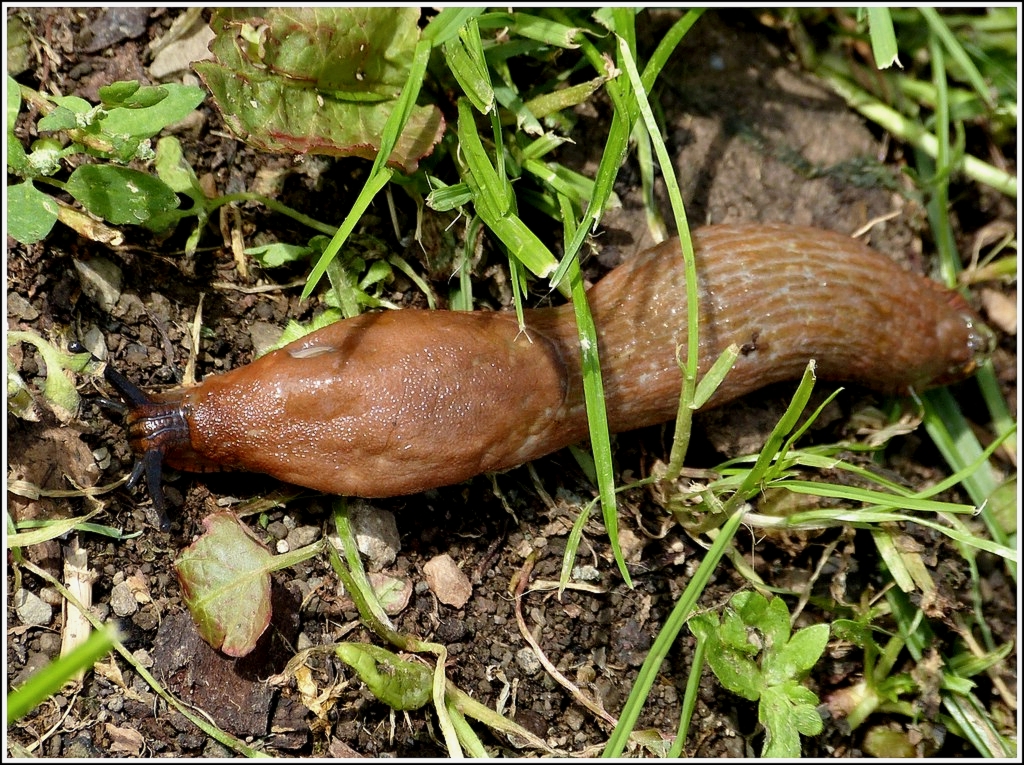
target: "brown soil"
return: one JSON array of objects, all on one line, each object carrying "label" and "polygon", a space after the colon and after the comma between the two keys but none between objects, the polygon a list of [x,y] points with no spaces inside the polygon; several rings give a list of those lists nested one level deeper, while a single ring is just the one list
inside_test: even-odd
[{"label": "brown soil", "polygon": [[[526,623],[551,662],[614,716],[620,712],[648,648],[705,553],[643,489],[621,497],[620,527],[635,588],[624,587],[600,524],[589,524],[577,563],[594,567],[593,588],[557,595],[540,584],[557,580],[570,524],[595,490],[567,450],[528,466],[419,495],[371,503],[396,517],[402,547],[385,572],[414,585],[410,604],[394,619],[398,629],[448,646],[448,679],[491,708],[506,694],[505,712],[567,754],[597,754],[610,733],[607,724],[575,702],[533,659],[516,623],[510,583],[532,554],[537,560],[522,608]],[[294,675],[279,685],[266,682],[302,647],[369,638],[324,557],[274,575],[275,619],[255,653],[230,660],[198,640],[171,564],[223,498],[264,496],[282,487],[266,476],[167,474],[174,511],[169,534],[153,527],[143,492],[115,491],[97,521],[140,535],[117,541],[86,533],[28,548],[25,556],[60,578],[63,552],[76,540],[89,554],[95,613],[122,625],[126,645],[168,689],[233,734],[274,755],[439,756],[446,752],[432,712],[393,714],[335,659],[314,655],[306,659],[316,691],[335,694],[319,716],[304,706]],[[711,14],[701,19],[664,74],[657,95],[692,226],[703,222],[786,221],[852,232],[875,219],[870,245],[922,272],[930,264],[925,213],[900,171],[904,156],[793,62],[786,37],[760,25],[752,13]],[[256,293],[244,291],[257,282],[288,284],[302,272],[239,274],[225,241],[210,230],[193,262],[182,260],[183,232],[163,242],[136,230],[118,250],[87,242],[59,225],[44,243],[10,246],[7,264],[8,325],[66,341],[98,327],[120,371],[144,387],[175,383],[188,357],[187,334],[202,292],[205,334],[198,358],[199,376],[246,364],[261,330],[317,314],[318,302],[298,300],[299,287]],[[232,754],[166,705],[133,669],[117,657],[7,730],[11,743],[44,756],[224,756]],[[230,137],[208,103],[180,137],[194,169],[221,193],[250,187],[272,169],[287,170],[282,201],[319,219],[336,223],[361,186],[368,164],[359,160],[306,163],[257,153]],[[48,488],[109,483],[132,468],[122,427],[90,404],[73,423],[8,421],[9,474]],[[59,57],[20,76],[34,87],[95,99],[97,86],[120,79],[147,78],[145,45],[165,31],[178,11],[145,13],[140,31],[94,50],[80,37],[109,13],[55,8],[29,12],[36,33]],[[827,548],[832,551],[815,591],[852,604],[876,599],[885,583],[871,538],[848,528],[811,537],[737,537],[741,557],[771,585],[787,591],[810,580]],[[727,693],[706,670],[685,754],[692,756],[749,756],[761,750],[756,705]],[[699,468],[757,448],[787,403],[788,386],[699,417],[690,461]],[[974,755],[964,740],[933,725],[935,709],[923,708],[921,721],[880,713],[854,732],[826,707],[825,733],[804,740],[804,756],[860,756],[866,729],[876,725],[911,731],[927,754]],[[943,652],[956,642],[952,615],[970,610],[968,566],[946,539],[913,525],[905,533],[924,550],[942,602],[929,607]],[[616,184],[623,206],[609,214],[586,272],[591,279],[651,241],[640,202],[637,163],[631,157]],[[694,640],[685,629],[662,669],[637,727],[673,737],[692,658]],[[62,623],[59,607],[47,627],[23,626],[8,601],[7,688],[56,655]],[[949,473],[921,431],[895,439],[878,467],[911,487],[929,485]],[[1015,206],[994,194],[967,185],[956,189],[959,250],[968,253],[981,228],[996,221],[1014,225]],[[1015,640],[1016,596],[997,559],[980,556],[985,615],[997,645]],[[266,512],[263,535],[270,543],[320,534],[331,499],[306,496]],[[592,176],[604,138],[609,105],[599,97],[578,113],[576,131],[557,159]],[[668,454],[671,427],[618,436],[615,451],[620,482],[643,475]],[[238,226],[247,246],[262,241],[305,242],[310,232],[252,205],[224,218],[223,229]],[[807,681],[823,702],[860,679],[862,656],[833,643]],[[423,564],[446,552],[469,576],[473,594],[462,609],[443,605],[424,584]],[[124,274],[123,298],[108,314],[83,292],[73,261],[112,260]],[[385,204],[378,202],[363,226],[433,276],[438,294],[446,294],[447,264],[426,262],[417,242],[396,242]],[[850,389],[811,436],[818,443],[853,436],[852,416],[880,399]],[[27,499],[7,494],[15,519],[68,517],[84,513],[83,499]],[[498,253],[486,245],[475,274],[496,307],[509,293]],[[726,560],[704,595],[702,607],[717,607],[748,583]],[[11,349],[14,367],[32,382],[42,363],[27,346]],[[1009,385],[1015,384],[1014,338],[1004,338],[995,362]],[[476,724],[491,752],[533,755]],[[850,614],[822,611],[812,599],[798,620],[801,627]],[[452,235],[439,215],[427,221],[435,252]],[[415,205],[396,192],[399,219],[404,231],[413,230]],[[415,304],[414,286],[400,278],[388,298]],[[1003,704],[983,673],[976,692],[986,706]],[[54,603],[40,579],[22,571],[21,585]],[[650,40],[672,19],[663,12],[643,21]],[[1012,658],[997,673],[1013,688],[1017,669]],[[128,583],[138,595],[127,607],[113,601]],[[100,471],[91,452],[108,449],[112,464]],[[8,566],[8,596],[17,581]],[[904,655],[895,672],[913,667]]]}]

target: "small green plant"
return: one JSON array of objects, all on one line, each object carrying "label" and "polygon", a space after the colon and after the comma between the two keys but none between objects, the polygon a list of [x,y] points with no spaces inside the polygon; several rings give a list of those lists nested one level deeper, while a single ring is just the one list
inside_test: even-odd
[{"label": "small green plant", "polygon": [[[828,704],[834,716],[844,716],[851,729],[856,730],[875,712],[904,716],[914,721],[925,719],[944,726],[967,740],[980,752],[989,757],[1013,757],[1014,745],[997,727],[991,710],[987,711],[976,693],[977,684],[972,678],[1000,666],[1014,650],[1014,644],[1009,642],[987,650],[957,646],[949,656],[938,650],[938,641],[919,608],[913,605],[904,593],[895,588],[886,593],[885,601],[855,608],[855,619],[838,619],[833,624],[834,637],[864,650],[863,674],[857,681],[831,694]],[[939,713],[922,714],[929,699],[942,703]],[[890,617],[897,624],[895,629],[884,630],[878,625],[883,617]],[[963,635],[968,633],[962,615],[954,617]]]},{"label": "small green plant", "polygon": [[[186,215],[197,215],[204,206],[180,211],[179,192],[205,201],[194,174],[175,172],[182,153],[176,139],[164,138],[154,151],[151,139],[168,126],[182,120],[202,102],[205,93],[199,88],[180,85],[142,86],[137,82],[117,82],[100,89],[100,103],[94,104],[76,96],[49,97],[22,86],[8,76],[7,115],[7,168],[21,182],[8,186],[8,231],[16,240],[27,244],[45,239],[58,219],[88,238],[118,243],[118,233],[97,222],[38,186],[47,186],[67,193],[89,213],[112,226],[130,224],[146,226],[154,231],[165,231]],[[33,104],[43,115],[35,126],[41,137],[26,151],[14,132],[18,116],[25,103]],[[156,160],[157,176],[126,166],[128,162]],[[75,168],[66,179],[60,179],[68,165]]]},{"label": "small green plant", "polygon": [[[73,373],[82,373],[89,367],[91,359],[90,354],[65,352],[32,331],[12,331],[7,333],[6,340],[9,348],[19,343],[27,343],[35,347],[43,362],[45,369],[45,382],[41,393],[46,406],[63,422],[68,422],[77,414],[80,396],[73,382]],[[8,413],[29,421],[39,421],[39,401],[16,370],[8,351],[7,380],[7,401]]]},{"label": "small green plant", "polygon": [[720,621],[716,614],[708,612],[692,617],[688,623],[697,640],[705,644],[707,662],[724,687],[742,697],[759,703],[758,720],[765,727],[766,737],[762,753],[764,757],[800,757],[800,735],[813,736],[822,732],[823,722],[816,709],[818,698],[800,682],[822,655],[829,637],[829,625],[817,624],[791,634],[789,610],[780,596],[769,600],[759,593],[747,591],[733,595]]}]

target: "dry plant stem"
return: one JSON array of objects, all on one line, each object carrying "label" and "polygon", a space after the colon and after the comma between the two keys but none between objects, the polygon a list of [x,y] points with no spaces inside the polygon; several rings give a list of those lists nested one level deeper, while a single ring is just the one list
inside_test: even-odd
[{"label": "dry plant stem", "polygon": [[839,538],[829,543],[819,557],[818,563],[808,580],[804,585],[802,590],[798,594],[799,598],[798,602],[791,611],[791,623],[795,625],[804,608],[809,601],[812,591],[817,580],[821,575],[825,565],[831,557],[839,543]]},{"label": "dry plant stem", "polygon": [[535,561],[535,557],[532,553],[524,563],[518,575],[518,579],[515,583],[514,598],[514,609],[516,620],[522,635],[534,652],[540,662],[551,677],[571,694],[575,700],[613,728],[617,725],[618,720],[585,694],[558,670],[550,661],[532,635],[529,630],[522,612],[522,601]]},{"label": "dry plant stem", "polygon": [[[79,540],[77,536],[71,539],[71,544],[63,548],[65,585],[77,598],[87,610],[92,608],[93,603],[92,592],[92,584],[98,577],[97,573],[88,566],[88,552],[79,546]],[[83,612],[66,600],[62,602],[65,628],[63,629],[60,655],[65,656],[89,638],[90,626]],[[74,678],[76,682],[81,682],[84,676],[83,669]]]},{"label": "dry plant stem", "polygon": [[43,743],[49,739],[59,731],[67,717],[76,709],[75,703],[80,692],[80,688],[75,690],[74,694],[68,699],[65,711],[60,716],[58,720],[52,725],[50,729],[41,734],[32,744],[26,747],[26,751],[30,753],[41,747]]}]

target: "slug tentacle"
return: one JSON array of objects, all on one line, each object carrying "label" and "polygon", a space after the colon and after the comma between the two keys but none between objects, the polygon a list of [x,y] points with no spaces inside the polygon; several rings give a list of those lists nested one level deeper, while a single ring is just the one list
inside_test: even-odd
[{"label": "slug tentacle", "polygon": [[[159,527],[165,531],[171,527],[167,512],[167,503],[162,490],[162,466],[164,452],[169,448],[177,448],[177,439],[170,437],[167,427],[159,439],[142,438],[132,435],[134,424],[138,422],[145,423],[157,411],[161,412],[157,419],[170,417],[174,420],[173,413],[164,411],[169,405],[159,404],[108,363],[104,367],[104,377],[127,403],[123,403],[104,397],[95,398],[97,404],[125,416],[128,420],[130,437],[129,442],[134,452],[141,455],[134,465],[125,486],[131,491],[145,477],[157,516]],[[89,351],[80,341],[72,341],[69,345],[69,350],[74,353],[85,353]],[[179,416],[177,426],[183,429],[187,441],[187,420]],[[95,355],[90,354],[94,362],[101,363]],[[141,430],[147,429],[143,423]]]},{"label": "slug tentacle", "polygon": [[104,377],[128,403],[126,408],[129,442],[134,452],[140,455],[126,484],[127,488],[133,489],[144,476],[156,512],[161,530],[170,529],[170,523],[167,513],[167,503],[162,487],[162,469],[165,452],[178,449],[188,442],[188,423],[180,407],[173,403],[156,402],[107,363],[104,369]]}]

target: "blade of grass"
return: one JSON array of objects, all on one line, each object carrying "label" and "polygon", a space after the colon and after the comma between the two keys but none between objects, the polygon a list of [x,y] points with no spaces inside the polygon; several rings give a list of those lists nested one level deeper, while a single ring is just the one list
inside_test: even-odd
[{"label": "blade of grass", "polygon": [[495,94],[489,75],[477,24],[477,19],[473,18],[468,20],[460,30],[458,35],[445,43],[442,48],[449,70],[456,79],[466,96],[477,110],[486,115],[490,113],[495,103]]},{"label": "blade of grass", "polygon": [[626,745],[663,662],[685,623],[690,616],[721,558],[730,546],[746,512],[744,507],[732,513],[726,522],[669,616],[646,657],[620,716],[619,723],[612,733],[602,753],[603,758],[621,757]]},{"label": "blade of grass", "polygon": [[684,463],[691,430],[694,397],[698,370],[699,332],[698,290],[695,255],[680,191],[674,167],[657,125],[643,84],[631,52],[624,39],[619,38],[620,57],[630,82],[637,106],[658,160],[671,204],[680,243],[685,272],[687,312],[686,360],[682,367],[683,379],[674,440],[669,464],[665,470],[665,477],[670,481],[679,475]]},{"label": "blade of grass", "polygon": [[[573,257],[567,274],[572,295],[572,303],[580,342],[583,379],[589,431],[605,526],[616,563],[626,585],[632,588],[632,581],[621,551],[621,545],[618,534],[618,519],[613,464],[603,383],[598,352],[597,331],[589,306],[577,257]],[[571,239],[573,232],[568,225],[565,232],[567,240]],[[563,207],[569,207],[568,200],[561,196]]]},{"label": "blade of grass", "polygon": [[[986,502],[995,491],[998,483],[991,466],[983,456],[981,446],[948,389],[944,388],[926,392],[923,399],[925,407],[924,426],[930,437],[951,467],[958,472],[965,471],[968,466],[977,465],[963,476],[962,483],[971,498],[981,509],[982,518],[992,539],[1002,545],[1008,545],[1009,539]],[[1017,578],[1017,561],[1008,561],[1007,569],[1016,584]]]},{"label": "blade of grass", "polygon": [[440,10],[422,32],[422,38],[431,42],[433,46],[441,45],[458,35],[463,25],[471,19],[480,15],[487,9],[483,7],[448,7]]},{"label": "blade of grass", "polygon": [[69,653],[51,661],[32,675],[22,684],[6,695],[6,718],[8,727],[60,690],[63,685],[81,672],[92,669],[93,665],[111,651],[115,643],[121,640],[122,636],[115,623],[109,623],[92,632],[86,640]]},{"label": "blade of grass", "polygon": [[477,130],[472,106],[466,99],[460,99],[458,103],[458,135],[463,159],[466,164],[464,179],[473,193],[474,206],[479,216],[508,250],[512,253],[532,272],[543,279],[550,276],[557,266],[558,261],[546,246],[514,213],[514,196],[509,182],[501,176],[486,153]]},{"label": "blade of grass", "polygon": [[676,737],[667,755],[667,759],[675,759],[681,757],[689,729],[690,722],[697,702],[707,650],[707,642],[698,636],[695,648],[681,708],[679,724]]},{"label": "blade of grass", "polygon": [[395,172],[385,165],[407,123],[425,77],[426,69],[431,49],[431,40],[422,36],[415,49],[408,77],[382,132],[380,149],[364,186],[348,214],[310,274],[300,298],[307,299],[337,254],[378,192],[383,189]]},{"label": "blade of grass", "polygon": [[800,383],[786,411],[773,429],[754,466],[743,480],[737,494],[747,499],[759,493],[761,481],[778,452],[787,435],[795,428],[813,389],[815,363],[812,359],[808,364]]},{"label": "blade of grass", "polygon": [[512,33],[557,47],[570,49],[579,47],[576,41],[582,31],[577,27],[564,25],[543,17],[520,12],[507,13],[499,12],[488,12],[479,18],[480,29],[497,29],[506,28]]},{"label": "blade of grass", "polygon": [[867,9],[870,38],[875,65],[880,69],[890,68],[894,62],[902,68],[898,58],[898,49],[891,15],[888,9],[883,7],[872,6]]},{"label": "blade of grass", "polygon": [[[948,27],[936,10],[922,5],[918,10],[921,15],[927,22],[933,34],[940,40],[945,48],[955,61],[960,70],[974,89],[977,94],[991,110],[997,106],[988,84],[952,31]],[[933,58],[931,64],[934,72],[940,70],[944,72],[945,68],[940,59]],[[933,49],[932,54],[934,58],[935,51]]]}]

